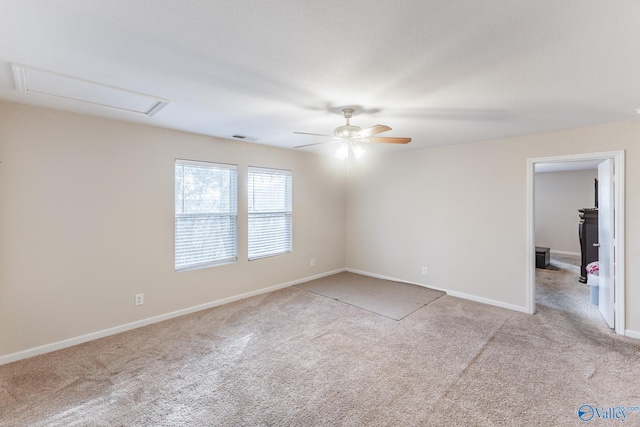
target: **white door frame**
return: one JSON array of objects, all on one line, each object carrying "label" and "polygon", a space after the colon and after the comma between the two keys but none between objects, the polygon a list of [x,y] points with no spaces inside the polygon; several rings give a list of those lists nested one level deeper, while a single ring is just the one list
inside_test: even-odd
[{"label": "white door frame", "polygon": [[614,219],[615,223],[614,230],[615,235],[614,244],[616,256],[614,278],[615,315],[614,313],[615,333],[625,336],[625,190],[624,186],[625,182],[625,150],[577,154],[527,159],[527,264],[526,276],[527,290],[527,310],[529,314],[534,314],[536,309],[535,290],[535,165],[539,163],[566,163],[578,161],[606,159],[611,158],[614,162]]}]

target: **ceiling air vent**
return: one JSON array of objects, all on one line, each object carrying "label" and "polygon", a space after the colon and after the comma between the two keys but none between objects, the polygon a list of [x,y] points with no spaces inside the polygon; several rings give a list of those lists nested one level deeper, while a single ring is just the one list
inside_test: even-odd
[{"label": "ceiling air vent", "polygon": [[235,139],[249,141],[253,142],[257,141],[257,138],[252,136],[249,136],[241,134],[234,134],[230,136]]},{"label": "ceiling air vent", "polygon": [[43,94],[71,100],[146,115],[151,117],[171,101],[165,99],[108,85],[44,70],[12,64],[16,86],[19,91]]}]

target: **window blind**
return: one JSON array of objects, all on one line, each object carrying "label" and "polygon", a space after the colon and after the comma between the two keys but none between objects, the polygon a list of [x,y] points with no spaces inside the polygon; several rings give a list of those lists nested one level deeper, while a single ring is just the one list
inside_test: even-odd
[{"label": "window blind", "polygon": [[176,160],[175,165],[175,267],[176,271],[212,266],[237,261],[237,166],[231,165],[181,160]]},{"label": "window blind", "polygon": [[291,171],[253,167],[249,167],[248,182],[248,254],[249,260],[292,252],[292,178]]}]

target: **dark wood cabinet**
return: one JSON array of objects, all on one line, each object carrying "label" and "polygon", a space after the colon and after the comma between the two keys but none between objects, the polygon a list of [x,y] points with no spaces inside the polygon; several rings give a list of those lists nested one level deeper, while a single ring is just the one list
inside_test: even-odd
[{"label": "dark wood cabinet", "polygon": [[587,277],[586,266],[590,263],[598,260],[598,208],[585,208],[578,210],[580,218],[578,232],[581,250],[581,259],[580,276],[579,281],[583,283],[587,283]]}]

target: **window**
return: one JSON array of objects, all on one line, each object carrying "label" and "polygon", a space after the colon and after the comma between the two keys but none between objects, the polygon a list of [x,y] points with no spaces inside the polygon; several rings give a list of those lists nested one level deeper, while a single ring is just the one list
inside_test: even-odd
[{"label": "window", "polygon": [[179,271],[212,266],[237,261],[237,166],[229,165],[181,160],[176,160],[175,165],[175,270]]},{"label": "window", "polygon": [[250,167],[248,179],[248,252],[249,260],[292,252],[292,222],[291,218],[292,208],[292,179],[290,171]]}]

